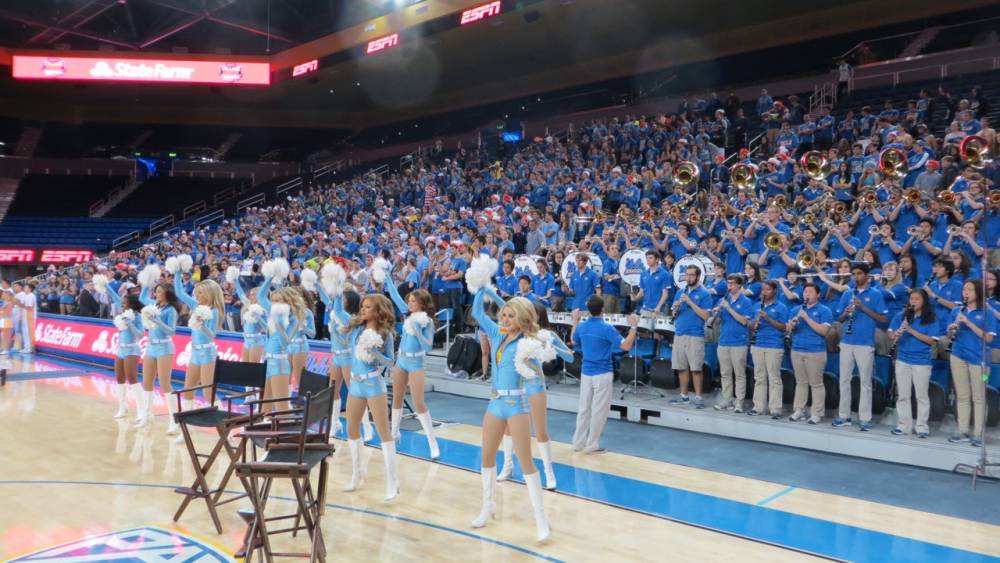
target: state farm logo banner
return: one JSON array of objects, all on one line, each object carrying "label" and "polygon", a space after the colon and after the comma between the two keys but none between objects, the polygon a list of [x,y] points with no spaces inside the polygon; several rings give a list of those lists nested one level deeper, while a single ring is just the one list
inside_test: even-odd
[{"label": "state farm logo banner", "polygon": [[[110,321],[100,320],[85,322],[63,317],[44,314],[37,319],[34,332],[36,348],[41,352],[64,353],[86,356],[93,360],[104,360],[99,363],[109,364],[117,357],[119,333]],[[173,369],[182,372],[187,369],[192,353],[190,335],[179,328],[173,337],[175,352]],[[218,357],[223,360],[240,361],[243,349],[242,337],[233,333],[231,336],[224,333],[215,340],[218,350]],[[313,350],[307,360],[306,368],[317,373],[327,373],[330,355],[326,350],[328,343],[318,345],[314,342],[309,342],[312,348],[322,347],[322,350]],[[140,341],[141,357],[145,357],[147,341],[145,335]]]},{"label": "state farm logo banner", "polygon": [[270,85],[270,63],[191,60],[170,60],[90,57],[34,56],[14,55],[13,60],[13,76],[18,79],[57,80],[140,81],[144,82]]}]

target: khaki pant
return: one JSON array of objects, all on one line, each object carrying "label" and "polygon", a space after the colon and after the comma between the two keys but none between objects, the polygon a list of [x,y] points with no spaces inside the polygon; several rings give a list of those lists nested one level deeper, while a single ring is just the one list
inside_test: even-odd
[{"label": "khaki pant", "polygon": [[875,351],[876,355],[889,356],[891,349],[891,343],[887,331],[880,328],[877,328],[875,335]]},{"label": "khaki pant", "polygon": [[870,422],[872,415],[872,375],[874,364],[874,347],[858,345],[841,344],[839,357],[840,365],[839,382],[840,396],[838,417],[842,419],[850,419],[851,415],[852,390],[851,386],[854,366],[857,365],[860,382],[860,395],[858,409],[860,422]]},{"label": "khaki pant", "polygon": [[950,361],[951,371],[956,393],[956,401],[958,428],[961,435],[969,432],[970,408],[974,410],[974,425],[973,436],[982,439],[986,417],[985,404],[986,386],[983,380],[980,366],[969,363],[952,354]]},{"label": "khaki pant", "polygon": [[907,434],[911,433],[914,429],[914,425],[911,401],[911,388],[916,397],[917,405],[917,412],[915,429],[917,433],[929,433],[928,423],[930,404],[928,391],[932,368],[931,366],[913,365],[897,360],[895,371],[898,397],[896,406],[898,417],[898,428]]},{"label": "khaki pant", "polygon": [[742,409],[746,394],[746,376],[747,348],[743,346],[717,346],[722,386],[720,405],[725,406],[734,404],[734,378],[735,380],[735,406]]},{"label": "khaki pant", "polygon": [[614,295],[608,295],[603,295],[604,309],[604,314],[618,314],[620,309],[619,308],[619,297]]},{"label": "khaki pant", "polygon": [[573,447],[575,451],[587,451],[599,449],[599,440],[608,417],[612,400],[613,382],[613,373],[608,373],[592,376],[580,376],[580,392],[576,425],[573,441]]},{"label": "khaki pant", "polygon": [[702,372],[704,364],[705,342],[703,337],[679,335],[674,337],[671,361],[673,369],[683,371]]},{"label": "khaki pant", "polygon": [[804,412],[811,389],[812,395],[812,404],[810,415],[822,418],[825,412],[825,389],[823,379],[823,372],[827,359],[827,352],[805,352],[791,351],[791,359],[796,383],[793,407],[796,412],[800,411]]},{"label": "khaki pant", "polygon": [[780,348],[764,348],[753,346],[751,350],[754,367],[755,384],[753,396],[754,409],[762,414],[766,410],[771,414],[778,414],[782,413],[783,387],[780,369],[784,350]]}]

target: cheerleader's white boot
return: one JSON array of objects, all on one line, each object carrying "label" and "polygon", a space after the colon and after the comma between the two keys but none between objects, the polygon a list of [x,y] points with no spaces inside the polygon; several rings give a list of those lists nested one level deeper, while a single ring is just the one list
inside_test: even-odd
[{"label": "cheerleader's white boot", "polygon": [[401,436],[400,429],[403,416],[403,409],[391,409],[391,433],[393,441],[399,441]]},{"label": "cheerleader's white boot", "polygon": [[385,501],[389,501],[397,497],[399,493],[399,489],[396,454],[396,446],[394,441],[384,441],[381,445],[384,460],[386,475],[386,492]]},{"label": "cheerleader's white boot", "polygon": [[432,459],[436,459],[440,457],[440,450],[436,439],[434,435],[433,421],[428,410],[423,413],[418,413],[417,415],[418,419],[427,438],[430,451],[430,456]]},{"label": "cheerleader's white boot", "polygon": [[541,484],[539,472],[537,471],[529,475],[525,475],[524,479],[527,486],[532,507],[536,523],[537,536],[538,542],[543,542],[548,539],[551,533],[550,527],[544,509]]},{"label": "cheerleader's white boot", "polygon": [[497,471],[495,466],[488,468],[481,468],[482,492],[482,506],[480,514],[471,523],[471,528],[483,528],[489,520],[495,518],[495,508],[494,497],[495,483],[497,479]]},{"label": "cheerleader's white boot", "polygon": [[351,479],[348,484],[343,490],[346,492],[352,492],[358,489],[362,483],[366,480],[366,475],[362,465],[360,456],[361,440],[353,440],[349,439],[348,443],[352,464],[352,474]]},{"label": "cheerleader's white boot", "polygon": [[552,460],[552,449],[550,440],[545,442],[539,442],[538,444],[543,463],[545,475],[545,490],[555,490],[557,487],[557,482],[554,474]]},{"label": "cheerleader's white boot", "polygon": [[512,438],[509,436],[505,435],[503,439],[503,448],[504,460],[503,465],[496,479],[498,481],[505,481],[511,477],[514,468]]},{"label": "cheerleader's white boot", "polygon": [[125,418],[128,413],[128,405],[127,394],[128,386],[124,383],[116,383],[115,390],[118,401],[118,409],[114,417],[116,419]]}]

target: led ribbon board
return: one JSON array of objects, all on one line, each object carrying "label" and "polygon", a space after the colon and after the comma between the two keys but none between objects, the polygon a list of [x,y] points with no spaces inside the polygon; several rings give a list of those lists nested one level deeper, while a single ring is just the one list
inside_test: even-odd
[{"label": "led ribbon board", "polygon": [[14,55],[13,60],[13,75],[15,79],[127,82],[234,84],[239,85],[270,85],[270,63],[149,59],[91,57],[36,56]]}]

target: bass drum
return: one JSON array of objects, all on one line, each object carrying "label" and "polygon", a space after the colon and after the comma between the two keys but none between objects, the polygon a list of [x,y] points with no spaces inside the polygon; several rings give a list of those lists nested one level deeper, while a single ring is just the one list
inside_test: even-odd
[{"label": "bass drum", "polygon": [[[576,271],[575,257],[581,252],[575,252],[567,255],[561,266],[560,274],[563,281],[567,283]],[[603,263],[599,256],[590,252],[585,253],[589,258],[589,266],[599,277],[603,275]]]},{"label": "bass drum", "polygon": [[537,260],[543,260],[542,257],[535,255],[519,255],[514,258],[514,272],[517,276],[526,275],[534,276],[538,274]]},{"label": "bass drum", "polygon": [[695,266],[700,272],[700,280],[702,285],[707,285],[714,276],[714,270],[712,260],[706,256],[698,255],[689,255],[683,257],[676,262],[673,269],[673,277],[675,285],[680,289],[686,288],[686,271],[689,266]]},{"label": "bass drum", "polygon": [[639,285],[642,273],[648,271],[648,267],[645,256],[645,250],[633,248],[628,250],[620,257],[618,265],[618,272],[622,280],[629,286],[634,287]]}]

